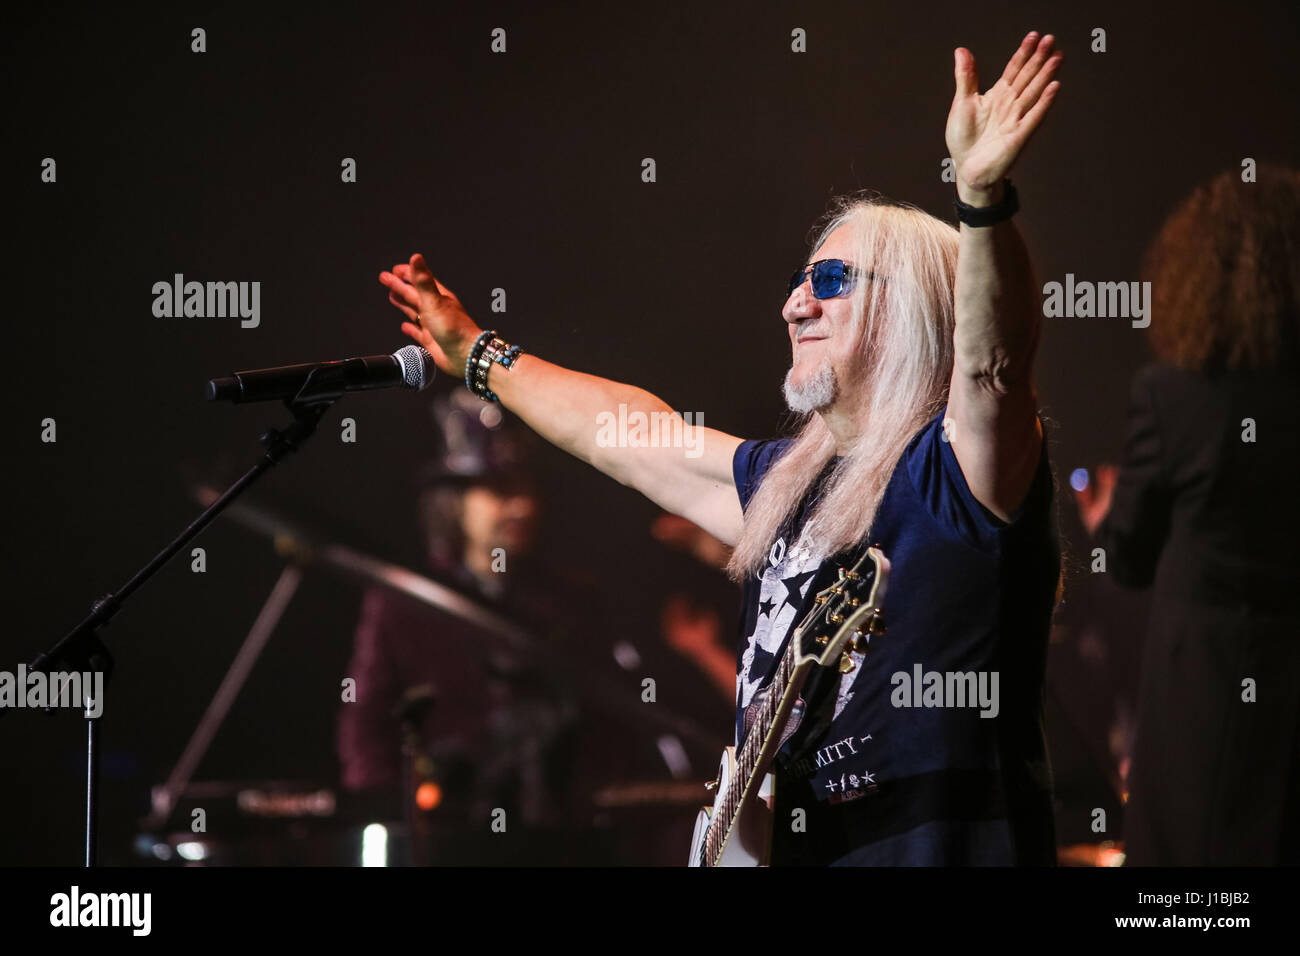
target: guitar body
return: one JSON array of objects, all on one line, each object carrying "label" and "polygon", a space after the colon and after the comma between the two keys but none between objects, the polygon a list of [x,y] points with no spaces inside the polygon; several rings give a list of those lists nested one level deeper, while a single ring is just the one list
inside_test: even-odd
[{"label": "guitar body", "polygon": [[[773,779],[770,773],[764,774],[755,796],[743,799],[733,821],[732,830],[723,847],[722,854],[714,866],[747,867],[767,866],[771,850]],[[717,789],[713,806],[700,809],[692,837],[688,866],[705,866],[705,840],[711,822],[726,803],[730,789],[739,783],[736,779],[735,748],[728,746],[723,753],[717,779]]]}]

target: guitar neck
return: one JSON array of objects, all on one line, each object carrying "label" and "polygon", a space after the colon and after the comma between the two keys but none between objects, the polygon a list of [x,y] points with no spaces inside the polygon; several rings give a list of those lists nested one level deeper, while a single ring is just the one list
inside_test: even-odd
[{"label": "guitar neck", "polygon": [[798,660],[798,633],[792,639],[776,670],[767,695],[762,702],[737,756],[737,774],[740,779],[756,778],[766,771],[778,747],[769,745],[779,741],[799,694],[814,663],[811,659]]},{"label": "guitar neck", "polygon": [[762,700],[741,746],[737,751],[734,780],[739,784],[731,787],[724,801],[715,811],[706,848],[709,860],[714,862],[720,854],[740,809],[756,792],[782,741],[782,733],[814,660],[806,658],[799,662],[799,631],[791,638],[774,674],[766,695]]}]

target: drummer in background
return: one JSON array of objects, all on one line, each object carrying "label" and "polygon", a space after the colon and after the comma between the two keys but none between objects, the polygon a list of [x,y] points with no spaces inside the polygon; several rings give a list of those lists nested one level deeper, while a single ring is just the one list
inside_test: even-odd
[{"label": "drummer in background", "polygon": [[[573,766],[579,712],[571,694],[547,678],[497,635],[391,589],[373,587],[365,592],[346,676],[356,681],[356,700],[340,707],[337,742],[344,790],[392,796],[387,807],[409,805],[420,782],[433,783],[421,793],[431,817],[463,833],[481,833],[488,840],[493,810],[504,809],[511,829],[553,830],[581,825],[582,779]],[[466,394],[438,399],[434,408],[443,438],[443,454],[425,469],[418,504],[431,577],[525,625],[554,653],[554,641],[579,641],[582,622],[568,621],[561,589],[540,575],[529,560],[539,516],[539,497],[527,467],[525,436],[502,423],[500,411]],[[418,744],[410,766],[403,754],[403,718]]]}]

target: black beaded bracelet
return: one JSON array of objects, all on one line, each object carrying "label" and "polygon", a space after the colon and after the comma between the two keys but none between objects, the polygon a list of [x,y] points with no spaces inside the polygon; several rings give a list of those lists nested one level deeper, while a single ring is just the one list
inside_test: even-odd
[{"label": "black beaded bracelet", "polygon": [[478,362],[480,356],[485,347],[488,340],[496,335],[495,330],[484,330],[476,339],[468,353],[465,372],[465,384],[471,391],[475,390],[472,371]]},{"label": "black beaded bracelet", "polygon": [[1004,196],[998,203],[985,207],[977,207],[969,205],[958,200],[954,200],[958,221],[972,227],[987,227],[1009,219],[1019,211],[1018,195],[1010,179],[1004,179]]},{"label": "black beaded bracelet", "polygon": [[499,402],[499,397],[487,386],[488,378],[492,364],[499,364],[508,369],[512,367],[523,350],[520,346],[510,346],[497,336],[494,329],[482,332],[470,349],[466,367],[466,384],[470,391],[484,401]]}]

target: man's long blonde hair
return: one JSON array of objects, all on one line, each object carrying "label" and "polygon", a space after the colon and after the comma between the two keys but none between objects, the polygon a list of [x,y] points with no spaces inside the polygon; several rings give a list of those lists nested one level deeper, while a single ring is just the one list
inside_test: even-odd
[{"label": "man's long blonde hair", "polygon": [[[832,232],[845,224],[853,230],[852,263],[879,278],[859,280],[853,291],[850,332],[857,344],[855,367],[837,376],[837,402],[848,397],[859,403],[860,435],[852,447],[838,460],[810,513],[821,553],[827,557],[865,542],[894,468],[911,437],[946,404],[953,363],[954,287],[958,245],[958,229],[909,204],[894,202],[871,191],[835,199],[811,247],[810,262]],[[799,426],[792,445],[767,472],[745,510],[743,529],[727,569],[736,581],[763,570],[771,547],[836,452],[836,442],[819,414],[808,413]]]}]

